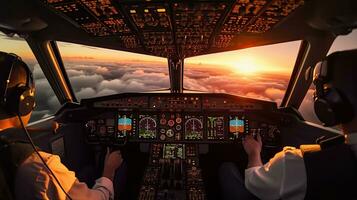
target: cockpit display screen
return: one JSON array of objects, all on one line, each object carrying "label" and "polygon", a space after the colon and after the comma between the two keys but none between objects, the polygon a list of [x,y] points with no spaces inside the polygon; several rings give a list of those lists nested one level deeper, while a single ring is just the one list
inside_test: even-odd
[{"label": "cockpit display screen", "polygon": [[229,139],[236,139],[243,136],[245,132],[246,128],[246,121],[244,117],[232,116],[230,116],[229,125]]},{"label": "cockpit display screen", "polygon": [[165,144],[163,150],[163,158],[166,159],[175,159],[179,158],[180,159],[185,159],[185,145],[183,144]]},{"label": "cockpit display screen", "polygon": [[185,139],[188,140],[198,140],[203,139],[203,117],[201,116],[194,116],[186,115],[185,118]]},{"label": "cockpit display screen", "polygon": [[155,115],[139,115],[139,138],[146,139],[155,139],[157,134],[157,116]]},{"label": "cockpit display screen", "polygon": [[132,114],[118,114],[118,117],[117,138],[123,138],[129,136],[131,136],[133,132],[133,118]]},{"label": "cockpit display screen", "polygon": [[207,119],[207,139],[224,139],[224,117],[222,116],[208,116]]}]

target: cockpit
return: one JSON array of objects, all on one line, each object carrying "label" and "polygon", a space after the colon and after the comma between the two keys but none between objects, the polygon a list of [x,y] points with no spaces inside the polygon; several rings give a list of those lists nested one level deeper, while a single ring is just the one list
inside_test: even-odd
[{"label": "cockpit", "polygon": [[[317,139],[342,135],[339,127],[326,127],[318,120],[313,111],[314,87],[312,83],[312,74],[315,64],[327,55],[338,51],[357,48],[356,13],[346,5],[351,1],[338,1],[276,0],[173,1],[143,0],[133,1],[65,0],[17,1],[1,2],[0,15],[0,51],[15,53],[32,69],[36,88],[36,105],[27,128],[36,145],[43,151],[58,155],[67,168],[75,172],[78,179],[91,187],[100,175],[107,147],[113,150],[120,149],[127,166],[125,188],[117,194],[119,199],[186,199],[190,200],[221,199],[217,172],[220,165],[226,161],[234,162],[242,171],[246,166],[248,160],[241,142],[246,135],[259,136],[262,141],[261,159],[266,162],[284,147],[315,143]],[[6,130],[4,136],[23,140],[24,135],[13,130]]]}]

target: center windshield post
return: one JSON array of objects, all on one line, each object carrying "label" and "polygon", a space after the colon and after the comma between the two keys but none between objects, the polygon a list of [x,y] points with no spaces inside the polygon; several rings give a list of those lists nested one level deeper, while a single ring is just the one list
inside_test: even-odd
[{"label": "center windshield post", "polygon": [[170,83],[171,93],[182,93],[183,91],[183,73],[184,63],[184,59],[178,59],[168,58],[168,63],[170,78]]}]

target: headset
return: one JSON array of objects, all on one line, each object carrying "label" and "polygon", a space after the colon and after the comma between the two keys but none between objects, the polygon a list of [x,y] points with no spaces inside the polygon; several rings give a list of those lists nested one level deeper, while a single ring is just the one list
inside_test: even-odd
[{"label": "headset", "polygon": [[[1,96],[0,102],[5,111],[11,114],[18,114],[24,116],[28,114],[33,110],[35,106],[34,83],[32,74],[30,70],[27,66],[21,59],[20,57],[14,54],[9,54],[1,52],[0,55],[4,59],[9,59],[4,61],[11,63],[11,65],[0,66],[5,68],[9,66],[9,69],[4,69],[5,73],[3,75],[3,79],[6,78],[5,82],[1,83],[2,87]],[[14,70],[14,67],[19,67],[16,65],[22,65],[26,72],[26,84],[20,84],[15,86],[15,88],[9,88],[10,83],[12,74]]]},{"label": "headset", "polygon": [[329,62],[327,58],[325,60],[318,62],[315,67],[313,73],[313,82],[316,87],[314,95],[314,109],[317,116],[324,126],[334,126],[338,124],[345,123],[353,119],[353,107],[343,93],[336,88],[331,84],[331,77],[332,71],[331,66],[329,70]]},{"label": "headset", "polygon": [[[15,54],[10,53],[0,52],[0,59],[9,59],[4,61],[7,63],[0,67],[4,67],[11,66],[7,69],[5,69],[5,74],[1,76],[3,80],[6,79],[4,83],[1,83],[0,87],[2,87],[1,94],[4,96],[1,96],[0,103],[3,109],[11,115],[16,114],[20,122],[21,126],[25,133],[32,147],[46,168],[50,173],[66,196],[69,200],[73,200],[65,190],[58,179],[40,154],[33,141],[26,127],[25,126],[21,117],[29,114],[35,107],[35,87],[33,78],[32,73],[27,65],[22,61],[20,57]],[[9,84],[11,80],[11,76],[13,72],[14,67],[18,67],[19,63],[25,69],[26,73],[26,85],[20,84],[15,86],[15,88],[9,88]]]}]

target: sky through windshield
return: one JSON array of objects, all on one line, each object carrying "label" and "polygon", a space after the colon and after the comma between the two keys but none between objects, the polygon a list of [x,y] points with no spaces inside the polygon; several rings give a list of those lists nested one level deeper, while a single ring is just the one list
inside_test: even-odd
[{"label": "sky through windshield", "polygon": [[[208,55],[185,59],[184,88],[212,92],[222,92],[269,100],[279,103],[285,92],[296,57],[300,41],[290,42]],[[167,63],[166,59],[157,57],[74,44],[58,42],[67,72],[78,99],[124,92],[137,92],[169,88],[169,81]],[[59,106],[58,102],[26,42],[21,38],[17,37],[9,38],[1,33],[0,38],[0,50],[15,53],[23,58],[35,72],[37,92],[37,106],[34,115],[37,120],[55,112]],[[339,50],[357,48],[357,30],[352,33],[346,36],[339,36],[331,49],[329,53]],[[303,113],[312,107],[310,94],[304,101],[300,111]]]}]

